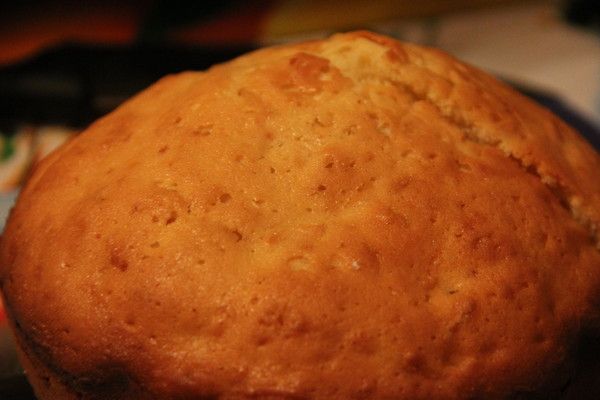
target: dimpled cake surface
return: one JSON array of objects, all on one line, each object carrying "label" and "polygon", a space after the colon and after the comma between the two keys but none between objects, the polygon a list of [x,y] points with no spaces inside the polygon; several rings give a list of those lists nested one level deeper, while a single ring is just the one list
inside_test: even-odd
[{"label": "dimpled cake surface", "polygon": [[570,360],[579,335],[598,326],[600,275],[599,227],[600,217],[600,157],[570,126],[490,76],[439,51],[402,43],[367,31],[335,35],[326,40],[263,49],[202,72],[188,72],[166,77],[100,120],[44,160],[29,179],[11,215],[0,247],[1,288],[27,373],[40,399],[377,399],[504,398],[556,391],[568,380]]}]

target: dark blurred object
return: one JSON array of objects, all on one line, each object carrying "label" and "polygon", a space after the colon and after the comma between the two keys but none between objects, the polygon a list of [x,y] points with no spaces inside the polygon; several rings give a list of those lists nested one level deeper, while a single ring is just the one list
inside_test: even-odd
[{"label": "dark blurred object", "polygon": [[[20,369],[14,345],[14,341],[6,321],[4,320],[0,320],[0,380],[12,376],[20,372]],[[0,395],[0,400],[5,398]]]},{"label": "dark blurred object", "polygon": [[24,375],[20,374],[6,379],[0,379],[0,399],[5,400],[36,400],[32,389]]},{"label": "dark blurred object", "polygon": [[31,388],[18,364],[16,353],[12,337],[5,320],[0,317],[0,400],[31,400],[35,399]]},{"label": "dark blurred object", "polygon": [[[187,0],[156,0],[148,10],[139,28],[136,40],[141,43],[159,43],[167,41],[176,43],[199,44],[211,43],[215,44],[234,43],[256,43],[259,39],[261,27],[271,8],[274,1],[267,1],[263,0],[248,2],[237,0],[211,0],[207,1]],[[197,35],[189,37],[180,34],[190,29]]]},{"label": "dark blurred object", "polygon": [[600,381],[598,378],[600,375],[600,338],[592,336],[583,336],[580,341],[580,346],[577,354],[575,372],[571,378],[569,384],[564,392],[563,400],[595,400],[600,399]]},{"label": "dark blurred object", "polygon": [[600,1],[596,0],[570,0],[565,3],[564,14],[568,21],[578,25],[593,29],[600,32]]}]

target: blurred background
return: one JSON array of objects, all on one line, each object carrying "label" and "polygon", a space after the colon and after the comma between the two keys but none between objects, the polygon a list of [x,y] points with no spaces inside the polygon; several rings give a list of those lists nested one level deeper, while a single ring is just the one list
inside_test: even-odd
[{"label": "blurred background", "polygon": [[[368,29],[408,41],[441,48],[499,77],[553,110],[579,130],[594,145],[600,149],[600,1],[596,0],[419,0],[348,0],[198,1],[156,0],[28,1],[0,1],[0,232],[21,184],[37,161],[94,120],[115,108],[124,100],[166,74],[201,69],[262,46],[325,37],[335,32],[359,29]],[[6,322],[0,303],[0,399],[24,399],[31,395],[24,379],[19,374],[12,343],[7,333]]]}]

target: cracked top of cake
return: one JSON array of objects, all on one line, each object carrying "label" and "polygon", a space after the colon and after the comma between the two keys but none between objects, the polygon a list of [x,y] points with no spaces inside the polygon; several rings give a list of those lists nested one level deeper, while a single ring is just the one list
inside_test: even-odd
[{"label": "cracked top of cake", "polygon": [[555,116],[488,75],[438,51],[404,44],[365,31],[307,43],[264,49],[203,72],[189,72],[166,77],[96,123],[43,161],[30,178],[9,220],[0,248],[0,284],[30,378],[40,399],[188,399],[364,399],[497,398],[558,389],[566,382],[570,357],[578,334],[597,325],[600,284],[599,224],[600,220],[600,157],[578,134]]}]

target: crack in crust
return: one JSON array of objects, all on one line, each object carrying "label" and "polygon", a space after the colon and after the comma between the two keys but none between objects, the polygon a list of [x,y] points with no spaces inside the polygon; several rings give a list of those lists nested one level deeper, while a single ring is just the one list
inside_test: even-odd
[{"label": "crack in crust", "polygon": [[566,209],[574,220],[587,231],[594,246],[600,252],[600,235],[597,229],[597,224],[592,220],[591,216],[587,215],[581,206],[581,198],[576,194],[571,193],[570,189],[552,177],[543,173],[538,165],[534,163],[527,163],[524,159],[520,158],[501,140],[490,140],[477,134],[478,128],[474,125],[466,122],[459,119],[454,112],[446,113],[440,105],[428,98],[422,99],[428,102],[438,110],[441,115],[456,126],[463,131],[466,140],[477,144],[495,148],[502,152],[508,160],[515,162],[523,172],[531,175],[537,178],[553,195],[558,201],[561,206]]},{"label": "crack in crust", "polygon": [[[551,193],[576,222],[587,231],[594,247],[600,252],[600,234],[597,223],[583,210],[581,196],[572,193],[570,189],[551,176],[543,173],[538,165],[532,162],[528,163],[523,159],[519,157],[500,139],[495,139],[490,135],[483,134],[479,132],[481,128],[459,116],[455,109],[451,107],[445,107],[434,99],[430,93],[421,94],[407,83],[387,78],[389,83],[404,90],[417,102],[422,101],[434,107],[442,117],[452,125],[461,130],[464,135],[464,139],[472,143],[497,149],[509,160],[517,164],[522,171],[537,178]],[[426,70],[432,73],[434,71]]]}]

